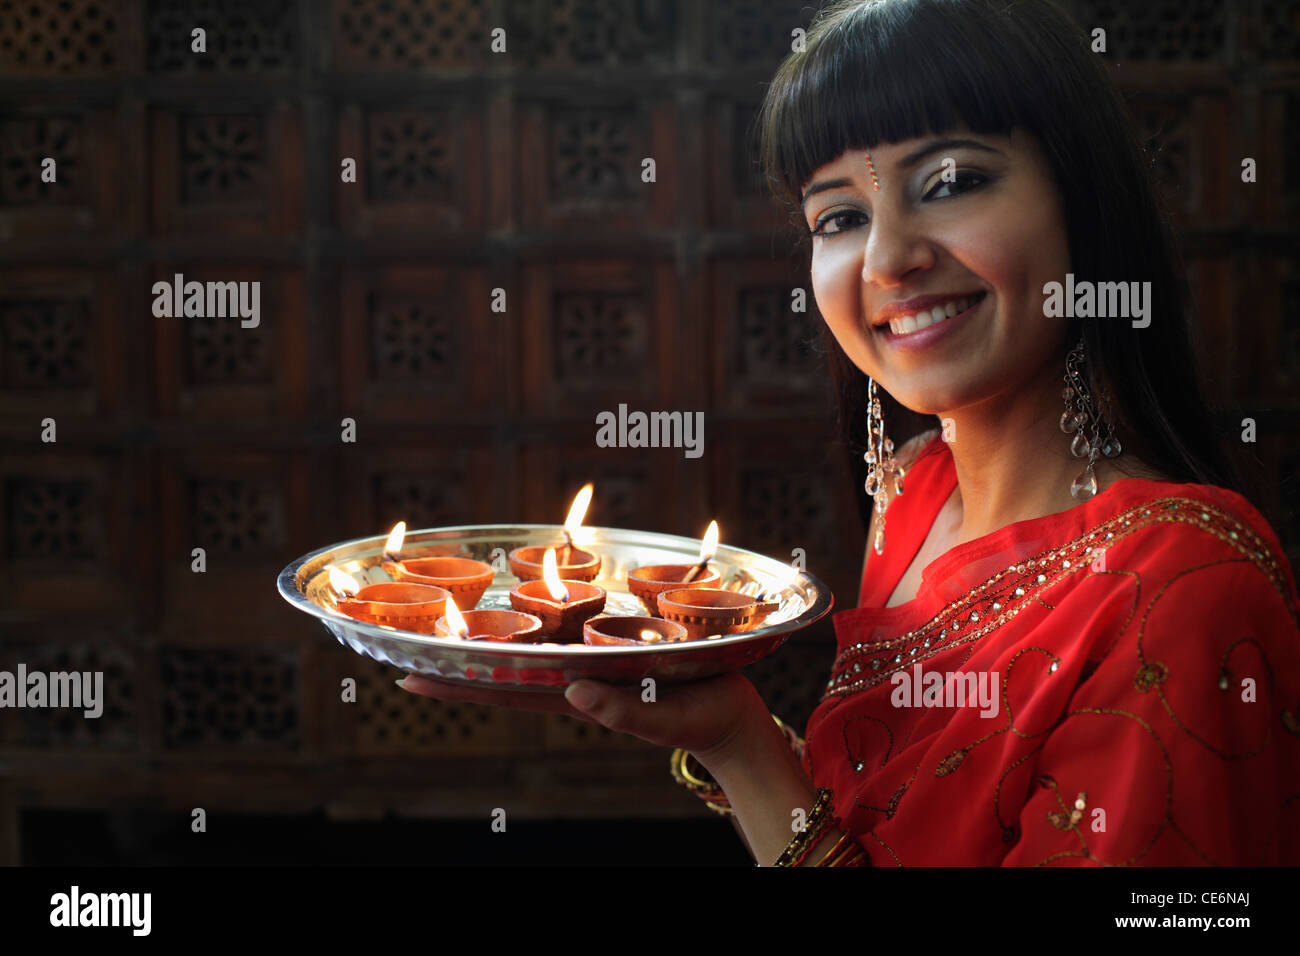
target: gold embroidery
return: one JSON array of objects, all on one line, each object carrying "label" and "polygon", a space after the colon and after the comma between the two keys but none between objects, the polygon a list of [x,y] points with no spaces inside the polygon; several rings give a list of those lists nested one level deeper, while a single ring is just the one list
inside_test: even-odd
[{"label": "gold embroidery", "polygon": [[1160,661],[1143,663],[1138,669],[1134,684],[1138,691],[1145,693],[1165,681],[1169,675],[1168,667]]},{"label": "gold embroidery", "polygon": [[[1224,759],[1239,759],[1253,756],[1263,751],[1271,735],[1271,729],[1266,726],[1263,741],[1253,750],[1245,753],[1229,754],[1211,744],[1184,724],[1172,707],[1162,688],[1156,686],[1157,695],[1170,716],[1181,730],[1204,747]],[[1244,559],[1232,559],[1227,561],[1215,561],[1185,569],[1169,579],[1152,599],[1141,619],[1136,642],[1137,655],[1143,667],[1149,667],[1144,657],[1143,644],[1148,616],[1168,588],[1181,578],[1196,571],[1225,564],[1238,563]],[[1220,689],[1226,689],[1221,675],[1227,670],[1224,664],[1232,649],[1244,641],[1254,643],[1264,658],[1264,665],[1268,672],[1270,704],[1272,696],[1273,676],[1262,648],[1251,638],[1243,638],[1232,643],[1221,659]],[[1139,690],[1148,690],[1139,684]],[[1165,667],[1157,662],[1156,667]]]},{"label": "gold embroidery", "polygon": [[1144,528],[1171,521],[1196,526],[1236,549],[1268,576],[1270,582],[1287,603],[1285,577],[1269,546],[1259,535],[1229,512],[1193,498],[1171,496],[1136,505],[1104,521],[1069,543],[1006,568],[952,602],[922,626],[899,637],[857,643],[845,648],[836,658],[823,700],[867,689],[887,680],[895,672],[957,646],[972,643],[997,629],[1034,603],[1051,608],[1038,595],[1073,575],[1092,567],[1090,555]]}]

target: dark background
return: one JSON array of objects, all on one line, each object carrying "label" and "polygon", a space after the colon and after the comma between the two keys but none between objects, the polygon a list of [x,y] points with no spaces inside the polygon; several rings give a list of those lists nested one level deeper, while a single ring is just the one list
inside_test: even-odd
[{"label": "dark background", "polygon": [[[104,670],[106,713],[96,721],[63,711],[0,710],[0,863],[747,861],[735,834],[669,778],[666,751],[565,718],[440,703],[394,689],[395,670],[349,652],[275,593],[275,575],[294,558],[331,542],[385,532],[400,518],[413,528],[468,523],[559,522],[581,483],[597,488],[587,523],[698,535],[716,517],[727,542],[785,558],[798,547],[844,608],[854,606],[864,544],[846,462],[832,439],[834,415],[806,263],[758,177],[749,126],[768,79],[816,4],[767,0],[259,0],[0,1],[0,669]],[[1107,28],[1110,62],[1138,117],[1184,244],[1220,426],[1234,436],[1247,415],[1260,424],[1251,458],[1293,565],[1300,554],[1300,230],[1300,1],[1155,0],[1071,3],[1082,25]],[[828,671],[834,635],[828,618],[749,671],[777,715],[802,727]],[[262,323],[153,317],[151,285],[178,272],[193,280],[261,280]],[[706,412],[705,454],[595,447],[595,413],[628,408]],[[39,182],[43,156],[58,159],[58,184]],[[1242,157],[1258,160],[1258,184],[1240,183]],[[489,814],[507,808],[508,836],[489,832]],[[340,703],[340,680],[357,678],[359,702]],[[793,287],[808,289],[808,314],[789,311]],[[489,53],[489,33],[505,27],[509,53]],[[358,183],[340,183],[341,158],[357,159]],[[207,29],[207,54],[190,53],[192,27]],[[190,833],[191,808],[207,810],[208,833]],[[190,572],[191,548],[206,548],[208,572]],[[44,417],[57,419],[57,444],[39,441]],[[357,443],[340,442],[342,418],[357,420]],[[494,287],[508,292],[504,316],[488,309]],[[657,160],[657,183],[639,180],[645,156]]]}]

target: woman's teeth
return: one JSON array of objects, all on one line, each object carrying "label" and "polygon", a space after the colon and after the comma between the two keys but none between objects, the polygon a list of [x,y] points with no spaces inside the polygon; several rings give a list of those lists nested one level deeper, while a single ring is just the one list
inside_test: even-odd
[{"label": "woman's teeth", "polygon": [[903,335],[915,332],[965,311],[982,298],[983,293],[950,301],[944,305],[912,315],[903,316],[889,321],[890,331],[897,335]]}]

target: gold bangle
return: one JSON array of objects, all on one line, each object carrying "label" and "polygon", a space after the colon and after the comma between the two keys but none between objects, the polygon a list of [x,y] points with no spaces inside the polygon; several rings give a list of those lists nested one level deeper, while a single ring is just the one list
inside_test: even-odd
[{"label": "gold bangle", "polygon": [[827,788],[818,788],[817,798],[805,821],[804,829],[796,835],[775,862],[774,866],[797,866],[821,840],[830,825],[839,823],[831,815],[832,803],[832,791]]},{"label": "gold bangle", "polygon": [[814,866],[821,867],[831,865],[829,862],[836,854],[840,852],[846,840],[850,839],[848,833],[843,833],[841,836],[826,854],[822,856],[818,862]]},{"label": "gold bangle", "polygon": [[679,748],[673,751],[670,760],[670,770],[675,780],[702,799],[710,810],[722,815],[731,814],[732,810],[725,794],[717,784],[710,779],[706,779],[691,771],[688,765],[688,760],[694,759],[686,750]]},{"label": "gold bangle", "polygon": [[845,835],[850,843],[844,850],[828,862],[824,859],[818,866],[838,867],[852,865],[852,861],[865,854],[861,846],[850,836]]},{"label": "gold bangle", "polygon": [[[730,805],[725,793],[711,777],[701,769],[700,773],[693,772],[689,765],[690,760],[699,763],[687,750],[680,748],[673,751],[670,757],[670,771],[676,782],[684,786],[705,801],[707,807],[717,813],[726,815],[734,812]],[[774,715],[770,716],[786,738],[787,742],[801,761],[803,756],[804,742],[797,734]]]}]

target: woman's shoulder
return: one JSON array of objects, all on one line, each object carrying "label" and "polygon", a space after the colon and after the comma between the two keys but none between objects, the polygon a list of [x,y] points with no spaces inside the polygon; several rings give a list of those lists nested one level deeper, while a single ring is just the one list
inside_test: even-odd
[{"label": "woman's shoulder", "polygon": [[1144,592],[1149,586],[1162,594],[1164,590],[1192,588],[1215,605],[1226,606],[1237,600],[1270,603],[1278,600],[1295,622],[1300,611],[1294,574],[1277,534],[1260,512],[1240,493],[1221,487],[1194,483],[1142,482],[1131,484],[1117,502],[1117,510],[1105,523],[1101,548],[1113,554],[1112,567],[1122,567],[1141,574]]}]

